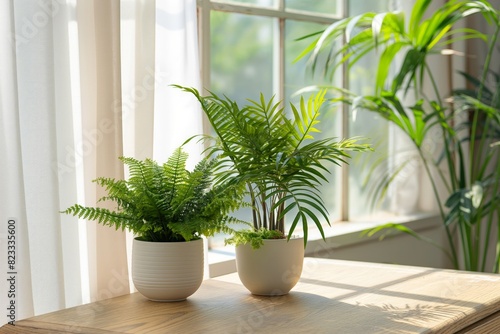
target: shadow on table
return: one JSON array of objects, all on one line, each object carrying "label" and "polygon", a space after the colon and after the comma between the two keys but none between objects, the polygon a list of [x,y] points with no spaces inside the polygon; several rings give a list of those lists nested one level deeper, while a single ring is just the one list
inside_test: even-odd
[{"label": "shadow on table", "polygon": [[411,307],[407,304],[403,307],[396,306],[389,303],[380,306],[372,304],[350,304],[336,299],[332,299],[313,294],[293,291],[287,295],[272,297],[249,296],[255,305],[255,310],[247,313],[243,316],[239,316],[233,330],[228,331],[228,333],[300,333],[300,328],[314,329],[314,333],[414,333],[425,332],[430,329],[426,324],[448,318],[457,314],[458,308],[451,305],[443,305],[431,306],[419,304]]}]

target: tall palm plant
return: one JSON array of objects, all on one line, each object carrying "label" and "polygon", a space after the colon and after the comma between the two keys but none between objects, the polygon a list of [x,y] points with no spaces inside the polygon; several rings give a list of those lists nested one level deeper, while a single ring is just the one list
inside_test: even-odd
[{"label": "tall palm plant", "polygon": [[[279,231],[281,235],[291,237],[297,225],[301,222],[306,244],[308,235],[308,222],[313,221],[324,239],[323,222],[329,223],[329,215],[321,196],[319,187],[323,182],[327,182],[328,164],[339,165],[349,159],[348,151],[363,151],[370,148],[365,144],[358,144],[356,138],[337,141],[333,138],[314,140],[313,134],[319,132],[317,126],[320,121],[320,110],[324,103],[325,92],[321,92],[307,100],[302,98],[298,107],[290,105],[292,117],[288,117],[280,102],[275,102],[272,97],[268,102],[262,95],[260,101],[252,101],[241,107],[234,101],[226,97],[220,97],[213,93],[202,97],[196,89],[177,86],[185,91],[192,93],[199,101],[216,135],[205,137],[209,144],[208,154],[219,156],[218,183],[234,185],[245,184],[251,201],[253,230],[249,236],[261,237],[252,234],[261,231]],[[285,215],[293,213],[293,218],[288,231],[285,226]],[[254,241],[243,238],[242,243]],[[274,236],[264,232],[269,238]]]},{"label": "tall palm plant", "polygon": [[[401,129],[414,143],[427,173],[430,178],[448,239],[448,254],[455,267],[471,270],[485,270],[487,243],[481,252],[484,220],[487,240],[495,217],[500,218],[498,146],[489,146],[488,141],[498,125],[499,113],[498,106],[489,102],[498,100],[484,86],[500,28],[500,14],[486,1],[449,1],[432,13],[427,12],[432,0],[416,0],[407,22],[404,12],[368,13],[338,21],[319,34],[300,57],[308,55],[314,72],[322,65],[324,75],[332,75],[343,64],[349,69],[373,50],[380,55],[377,66],[375,94],[370,96],[345,95],[340,99],[358,108],[374,111]],[[455,98],[462,101],[461,107],[454,110],[445,101],[444,96],[450,93],[440,91],[429,65],[429,58],[436,55],[454,53],[450,48],[454,42],[469,39],[480,39],[488,43],[489,48],[481,78],[476,80],[478,88],[473,95],[458,91]],[[495,27],[495,34],[487,35],[471,28],[455,28],[455,24],[474,14],[480,14]],[[423,145],[430,130],[438,128],[444,141],[443,160],[427,155]],[[472,109],[472,121],[466,124],[469,134],[465,139],[461,137],[455,125],[455,111]],[[500,257],[500,235],[497,236],[497,252],[492,270],[498,272]],[[442,201],[437,186],[441,182],[445,184],[448,194],[446,201]],[[435,166],[440,166],[442,160],[448,173],[440,173],[436,176],[430,171]],[[433,92],[431,99],[423,90],[426,77],[430,80]],[[416,235],[413,231],[399,225],[390,224],[384,227],[392,227]],[[415,103],[409,105],[404,102],[410,91],[414,94]],[[402,57],[401,67],[394,66],[395,57]],[[337,40],[345,39],[345,44],[338,48]],[[454,230],[458,230],[459,242],[455,241]],[[395,177],[385,178],[387,186]],[[389,76],[390,71],[395,71],[395,76]],[[460,263],[460,250],[464,261]],[[490,101],[485,101],[486,96],[491,97]],[[326,53],[326,57],[318,56]]]}]

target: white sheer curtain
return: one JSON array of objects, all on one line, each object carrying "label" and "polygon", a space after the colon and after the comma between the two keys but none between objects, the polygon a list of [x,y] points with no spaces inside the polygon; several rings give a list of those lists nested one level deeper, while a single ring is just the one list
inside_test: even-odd
[{"label": "white sheer curtain", "polygon": [[[196,0],[190,0],[178,1],[156,0],[156,73],[158,74],[155,89],[154,158],[160,161],[165,161],[173,150],[182,144],[184,140],[194,135],[202,133],[201,111],[196,100],[191,96],[168,85],[175,84],[198,88],[200,84],[200,76],[198,62],[198,50],[197,39],[192,38],[197,35],[196,14]],[[190,160],[192,164],[195,156],[199,156],[200,151],[196,152],[196,147],[192,144],[189,150],[193,152]]]},{"label": "white sheer curtain", "polygon": [[[14,300],[16,320],[34,315],[130,292],[126,236],[122,233],[58,213],[73,203],[95,205],[95,199],[102,195],[91,181],[98,176],[123,177],[124,172],[116,157],[123,154],[139,158],[154,157],[161,162],[191,134],[201,133],[201,113],[192,101],[168,89],[168,84],[176,83],[199,88],[199,75],[195,1],[127,0],[25,0],[0,2],[0,73],[0,241],[1,273],[15,278],[15,296],[9,297],[10,282],[5,279],[0,280],[0,304],[7,308]],[[15,243],[16,259],[14,267],[8,268],[9,229],[15,224]],[[9,318],[1,316],[0,325],[9,322]],[[192,157],[201,151],[195,146]]]}]

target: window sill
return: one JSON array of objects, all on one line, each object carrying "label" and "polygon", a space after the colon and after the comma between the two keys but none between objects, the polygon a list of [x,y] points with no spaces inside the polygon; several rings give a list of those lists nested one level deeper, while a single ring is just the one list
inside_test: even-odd
[{"label": "window sill", "polygon": [[[426,230],[437,228],[441,226],[440,219],[435,214],[423,213],[413,215],[399,216],[382,215],[377,217],[373,217],[369,220],[361,220],[346,222],[333,222],[331,227],[325,228],[325,240],[322,239],[318,230],[312,228],[309,232],[309,238],[305,253],[306,256],[313,257],[321,255],[322,257],[339,249],[375,241],[379,240],[379,234],[369,237],[362,234],[366,231],[383,224],[391,222],[404,224],[415,231],[422,232]],[[214,277],[234,272],[236,271],[234,246],[227,246],[209,250],[208,254],[208,258],[210,273],[210,277]],[[401,234],[395,231],[391,231],[391,236],[387,236],[387,238]]]}]

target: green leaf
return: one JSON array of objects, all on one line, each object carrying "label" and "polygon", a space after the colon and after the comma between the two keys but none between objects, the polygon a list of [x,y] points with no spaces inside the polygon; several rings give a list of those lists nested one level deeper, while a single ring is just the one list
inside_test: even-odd
[{"label": "green leaf", "polygon": [[380,58],[376,78],[376,94],[380,94],[384,88],[385,83],[392,63],[395,57],[406,43],[402,42],[396,42],[385,49]]},{"label": "green leaf", "polygon": [[424,15],[426,10],[430,4],[432,0],[416,0],[411,12],[409,27],[409,35],[414,39],[416,35],[419,31],[420,23],[421,25],[421,20]]}]

